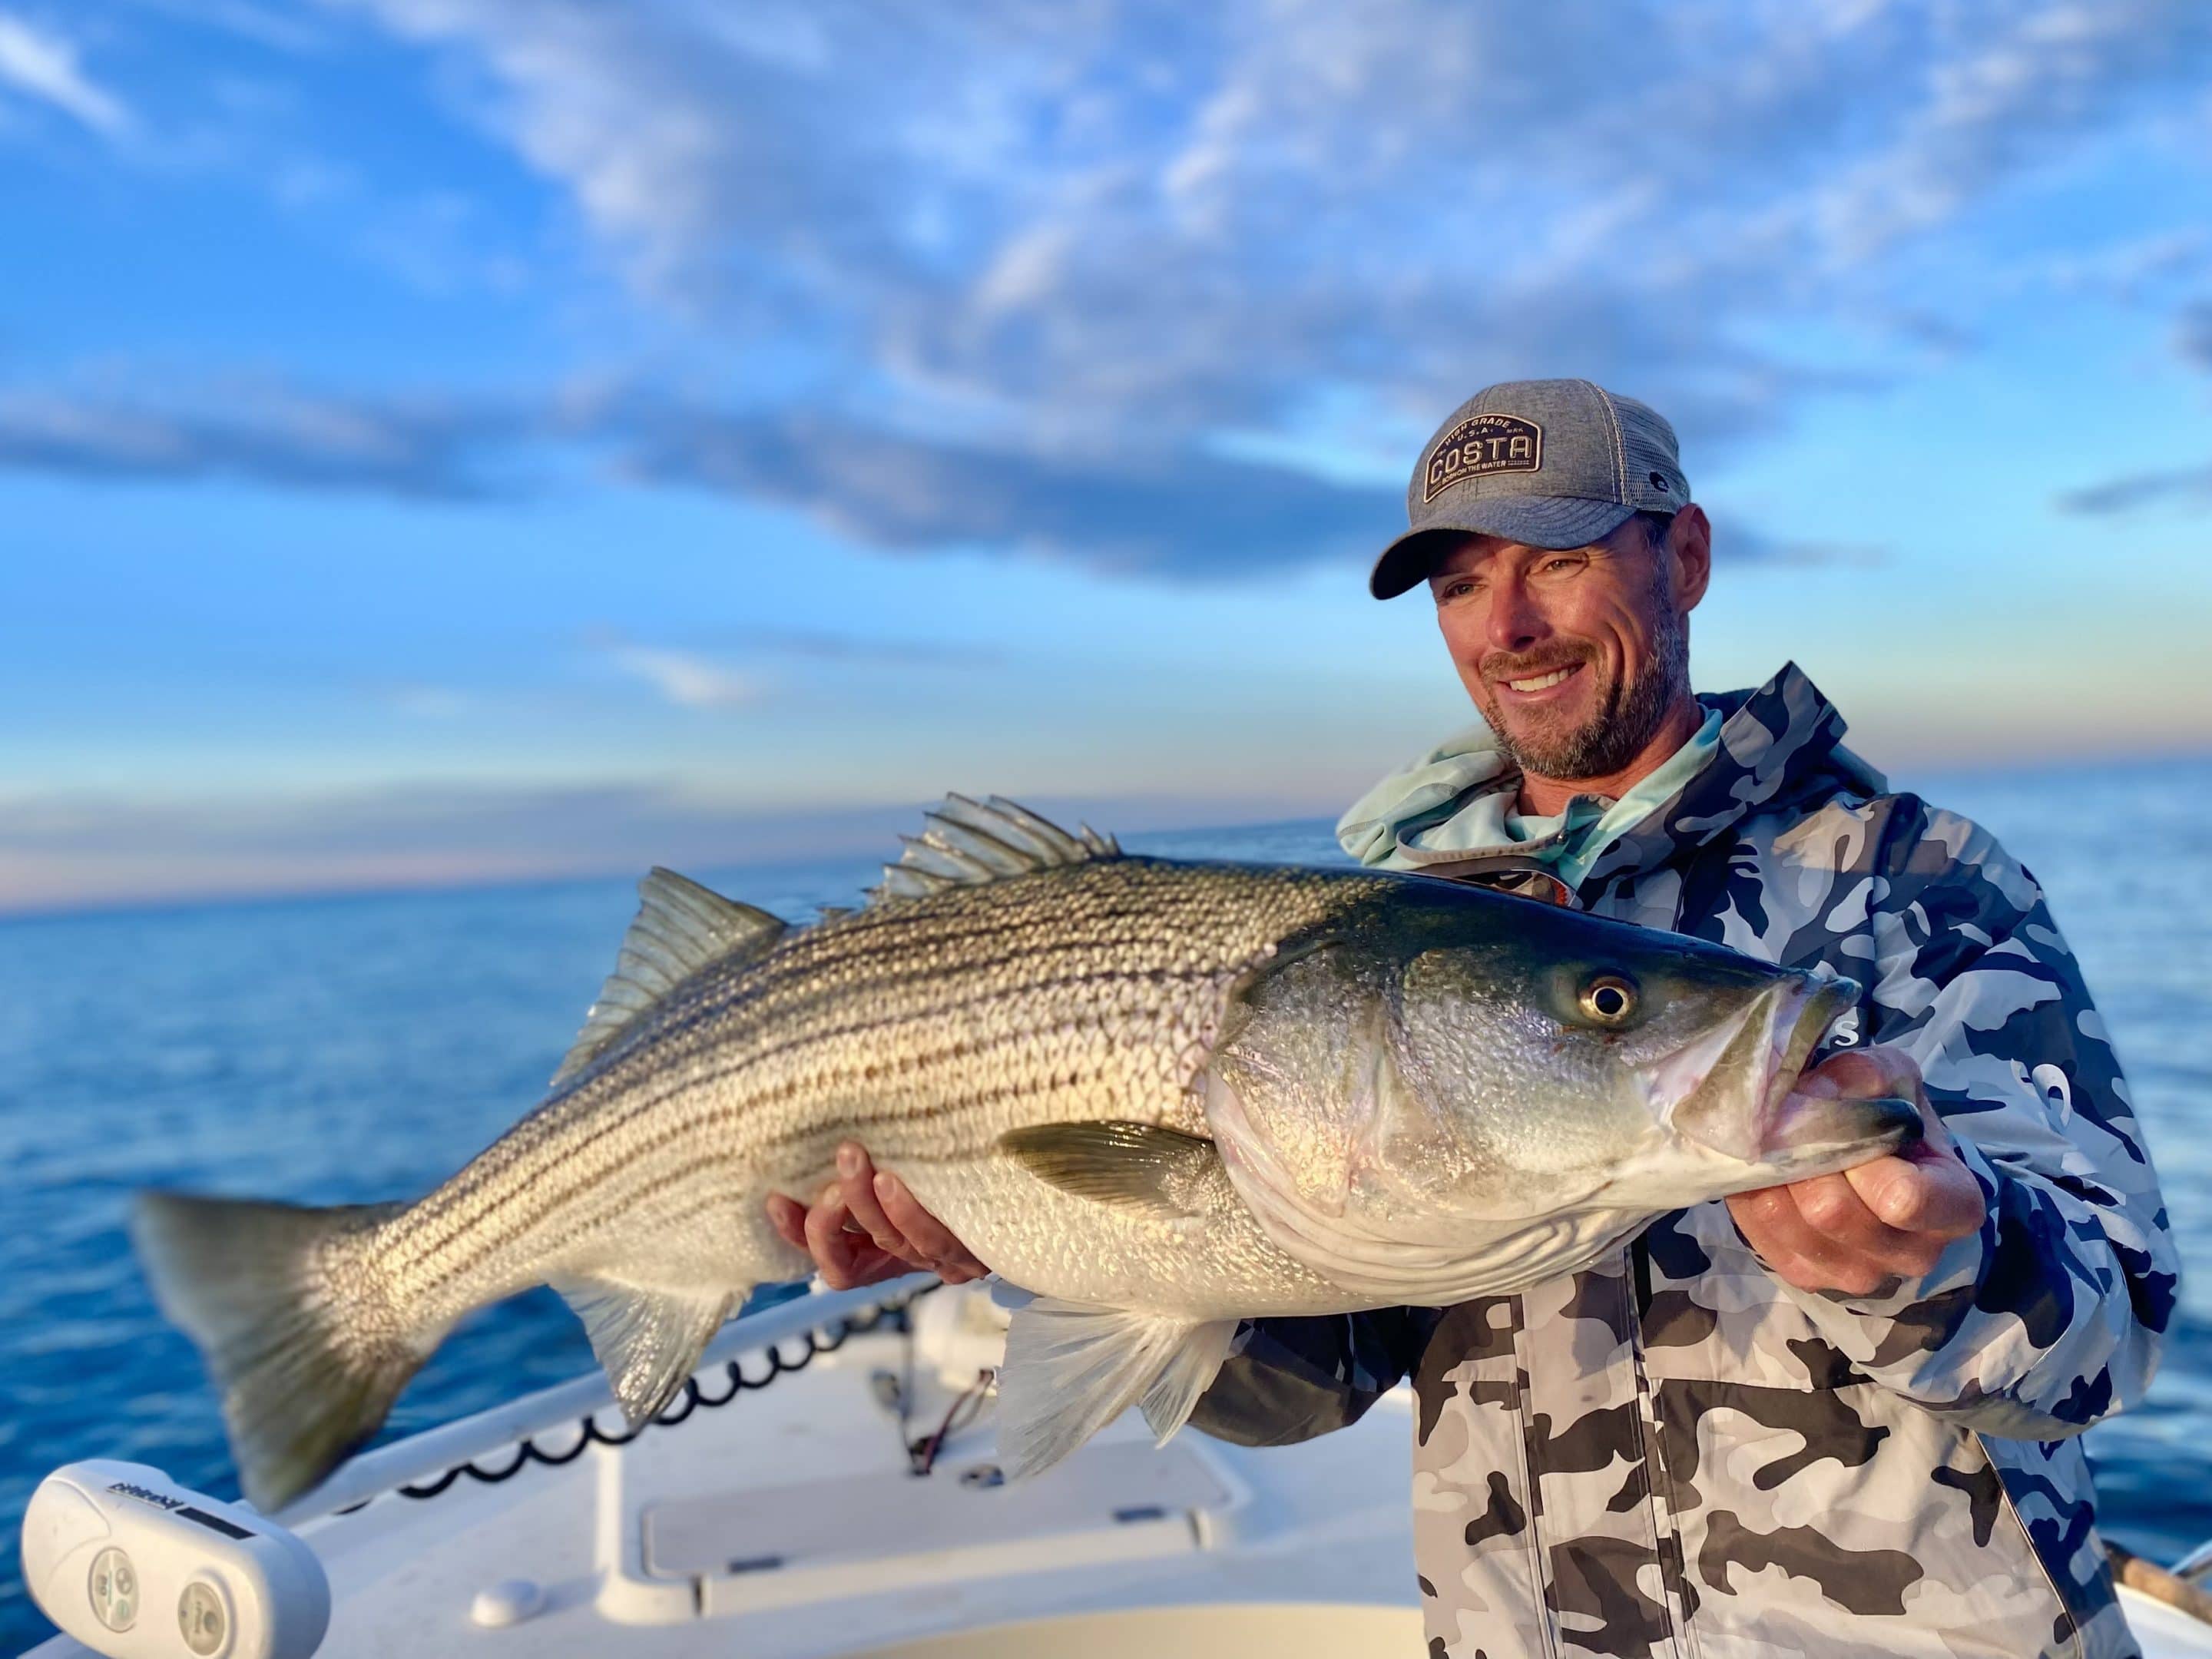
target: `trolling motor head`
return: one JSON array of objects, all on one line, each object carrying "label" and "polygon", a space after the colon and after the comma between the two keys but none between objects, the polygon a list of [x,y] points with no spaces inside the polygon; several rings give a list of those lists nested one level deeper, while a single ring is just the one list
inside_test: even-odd
[{"label": "trolling motor head", "polygon": [[21,1532],[21,1568],[33,1600],[52,1622],[85,1647],[112,1659],[309,1659],[327,1630],[331,1597],[321,1561],[303,1540],[258,1513],[181,1487],[150,1465],[94,1459],[67,1465],[42,1480],[26,1510]]}]

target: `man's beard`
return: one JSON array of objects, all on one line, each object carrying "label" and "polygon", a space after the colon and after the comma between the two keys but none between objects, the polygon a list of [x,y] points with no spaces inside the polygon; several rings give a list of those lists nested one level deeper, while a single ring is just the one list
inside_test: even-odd
[{"label": "man's beard", "polygon": [[[1689,692],[1686,628],[1673,601],[1671,586],[1662,564],[1655,585],[1656,618],[1649,659],[1634,682],[1611,686],[1589,719],[1571,732],[1514,733],[1505,724],[1503,710],[1495,705],[1484,709],[1503,753],[1524,774],[1565,781],[1611,776],[1626,769],[1651,741],[1671,711]],[[1592,674],[1598,669],[1594,653],[1578,659]],[[1565,665],[1563,659],[1549,666]]]}]

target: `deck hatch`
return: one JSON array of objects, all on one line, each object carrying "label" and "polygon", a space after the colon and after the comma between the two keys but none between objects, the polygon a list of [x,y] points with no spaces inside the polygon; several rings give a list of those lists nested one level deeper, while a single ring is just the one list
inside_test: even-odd
[{"label": "deck hatch", "polygon": [[1126,1532],[1133,1522],[1166,1520],[1227,1505],[1231,1493],[1202,1458],[1183,1447],[1097,1442],[1036,1480],[991,1486],[963,1482],[959,1460],[926,1480],[889,1462],[879,1474],[836,1477],[774,1488],[756,1487],[651,1504],[641,1512],[644,1566],[659,1578],[714,1577],[757,1571],[771,1560],[778,1571],[1018,1543],[1090,1533]]}]

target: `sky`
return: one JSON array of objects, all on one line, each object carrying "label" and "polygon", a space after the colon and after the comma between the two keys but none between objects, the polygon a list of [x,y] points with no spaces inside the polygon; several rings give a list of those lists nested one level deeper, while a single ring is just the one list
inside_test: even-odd
[{"label": "sky", "polygon": [[1753,685],[1794,658],[1843,708],[1856,749],[1893,772],[2212,750],[2212,10],[2196,0],[1589,0],[1546,7],[1408,0],[720,3],[709,0],[0,0],[0,909],[550,875],[803,854],[878,845],[946,789],[1006,793],[1124,830],[1324,814],[1470,717],[1422,599],[1370,602],[1364,569],[1402,522],[1405,476],[1436,422],[1491,380],[1583,374],[1666,413],[1717,533],[1717,579],[1691,629],[1699,687]]}]

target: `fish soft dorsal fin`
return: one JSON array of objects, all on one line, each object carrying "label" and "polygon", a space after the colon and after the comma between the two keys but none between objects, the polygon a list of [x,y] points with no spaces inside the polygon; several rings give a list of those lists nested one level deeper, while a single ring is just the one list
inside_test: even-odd
[{"label": "fish soft dorsal fin", "polygon": [[667,869],[656,867],[640,883],[641,906],[620,947],[617,966],[604,984],[577,1038],[551,1082],[557,1087],[582,1070],[643,1013],[685,978],[709,963],[762,952],[787,932],[787,923],[769,912],[723,896]]},{"label": "fish soft dorsal fin", "polygon": [[1116,842],[1083,825],[1073,835],[1017,804],[993,795],[981,803],[954,793],[927,817],[922,835],[902,837],[905,849],[898,863],[885,866],[883,882],[870,891],[871,902],[927,896],[955,886],[974,884],[1121,855]]}]

